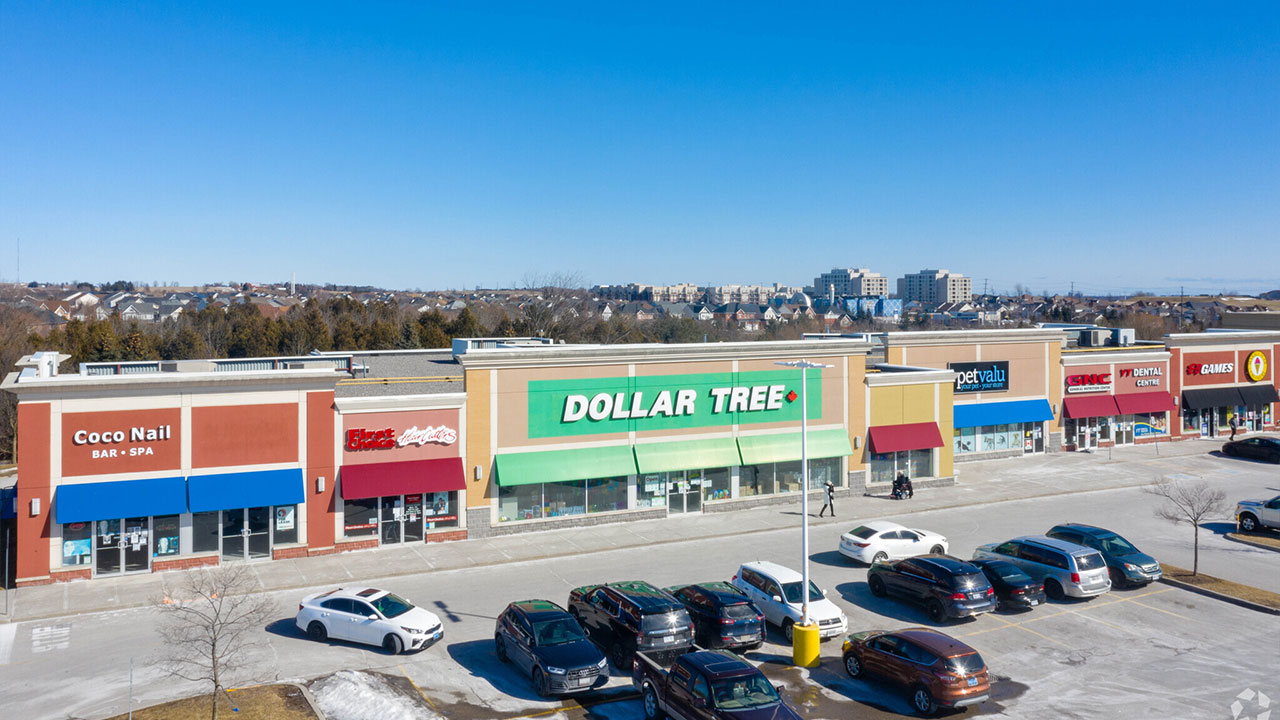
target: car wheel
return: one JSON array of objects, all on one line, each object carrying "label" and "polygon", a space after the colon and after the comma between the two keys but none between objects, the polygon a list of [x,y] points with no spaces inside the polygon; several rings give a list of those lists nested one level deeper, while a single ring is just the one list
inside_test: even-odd
[{"label": "car wheel", "polygon": [[551,695],[551,688],[546,674],[539,668],[535,668],[533,672],[532,678],[535,690],[540,697],[547,697]]},{"label": "car wheel", "polygon": [[627,664],[627,652],[625,648],[615,643],[610,649],[609,654],[611,662],[620,670],[626,671],[630,669]]},{"label": "car wheel", "polygon": [[1122,572],[1114,568],[1108,568],[1113,589],[1124,589],[1128,584]]},{"label": "car wheel", "polygon": [[389,634],[384,637],[382,645],[384,649],[390,654],[397,655],[403,652],[404,647],[403,642],[400,637],[394,634]]},{"label": "car wheel", "polygon": [[1065,597],[1065,593],[1060,583],[1056,580],[1052,579],[1047,579],[1044,584],[1044,588],[1047,596],[1052,599],[1057,600],[1063,600]]},{"label": "car wheel", "polygon": [[869,589],[873,596],[880,597],[885,596],[886,592],[884,581],[879,576],[873,576],[868,581]]},{"label": "car wheel", "polygon": [[1249,513],[1245,513],[1240,516],[1239,523],[1240,529],[1245,532],[1255,532],[1258,528],[1258,523],[1256,517]]},{"label": "car wheel", "polygon": [[510,660],[505,647],[505,642],[503,638],[500,634],[496,634],[494,639],[495,647],[495,653],[499,660],[505,663],[510,661]]},{"label": "car wheel", "polygon": [[307,634],[309,638],[320,643],[326,641],[328,637],[327,630],[323,623],[319,621],[312,621],[307,628]]},{"label": "car wheel", "polygon": [[945,550],[942,545],[934,545],[929,552],[932,554],[944,554]]},{"label": "car wheel", "polygon": [[927,612],[930,619],[936,623],[943,623],[947,618],[946,611],[938,600],[932,600],[927,606]]},{"label": "car wheel", "polygon": [[662,720],[665,716],[660,707],[657,695],[652,685],[646,683],[644,687],[643,696],[643,707],[646,720]]},{"label": "car wheel", "polygon": [[790,618],[784,621],[782,628],[784,635],[788,643],[793,643],[794,623]]},{"label": "car wheel", "polygon": [[860,661],[854,652],[849,652],[844,655],[844,664],[846,671],[850,677],[857,678],[861,676],[863,669]]},{"label": "car wheel", "polygon": [[922,685],[916,685],[912,691],[911,698],[911,703],[915,710],[921,714],[926,716],[931,715],[936,711],[937,707],[931,693],[928,688]]},{"label": "car wheel", "polygon": [[872,559],[872,564],[879,563],[886,561],[888,557],[886,552],[880,551],[875,554]]}]

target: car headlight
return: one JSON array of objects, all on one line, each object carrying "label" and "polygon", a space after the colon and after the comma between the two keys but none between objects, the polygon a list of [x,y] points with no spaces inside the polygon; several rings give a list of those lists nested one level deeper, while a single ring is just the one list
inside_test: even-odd
[{"label": "car headlight", "polygon": [[1124,570],[1135,573],[1140,571],[1139,567],[1133,564],[1127,562],[1123,564]]},{"label": "car headlight", "polygon": [[602,658],[597,665],[597,668],[602,669],[607,668],[608,661],[606,658]]},{"label": "car headlight", "polygon": [[401,626],[401,629],[408,633],[416,635],[424,634],[427,632],[424,630]]},{"label": "car headlight", "polygon": [[564,675],[566,671],[562,668],[550,666],[546,668],[549,673],[556,675]]}]

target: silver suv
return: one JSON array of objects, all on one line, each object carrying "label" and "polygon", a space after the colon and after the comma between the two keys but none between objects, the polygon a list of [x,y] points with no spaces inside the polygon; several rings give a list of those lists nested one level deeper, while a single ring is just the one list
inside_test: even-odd
[{"label": "silver suv", "polygon": [[1043,536],[1024,536],[1002,543],[979,546],[973,554],[974,559],[991,560],[1005,560],[1017,566],[1035,580],[1043,582],[1046,593],[1053,598],[1059,599],[1066,595],[1082,598],[1087,598],[1105,593],[1112,587],[1106,563],[1099,551],[1078,544]]}]

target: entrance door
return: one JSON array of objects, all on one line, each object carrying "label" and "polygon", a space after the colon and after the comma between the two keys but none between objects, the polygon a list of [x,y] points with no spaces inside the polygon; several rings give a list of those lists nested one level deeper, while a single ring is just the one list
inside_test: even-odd
[{"label": "entrance door", "polygon": [[150,552],[149,539],[149,517],[125,519],[121,547],[123,552],[124,572],[130,572],[144,571],[149,569]]},{"label": "entrance door", "polygon": [[247,558],[252,559],[265,558],[270,556],[271,551],[270,530],[271,526],[272,512],[270,507],[248,508],[247,515],[246,533],[247,543]]},{"label": "entrance door", "polygon": [[380,498],[380,532],[382,544],[399,544],[402,540],[403,501],[401,496],[390,496]]},{"label": "entrance door", "polygon": [[1117,425],[1115,429],[1115,437],[1117,445],[1132,445],[1134,442],[1134,415],[1122,415],[1117,418]]},{"label": "entrance door", "polygon": [[242,508],[222,511],[222,558],[230,560],[240,560],[245,558],[246,547],[245,536],[245,512]]},{"label": "entrance door", "polygon": [[693,512],[700,512],[701,508],[703,478],[701,469],[700,470],[678,471],[668,473],[668,486],[667,493],[668,497],[669,513],[674,514]]},{"label": "entrance door", "polygon": [[95,574],[100,575],[115,574],[120,572],[122,567],[121,548],[121,530],[122,520],[100,520],[94,523],[95,530],[94,535]]},{"label": "entrance door", "polygon": [[222,556],[224,560],[237,560],[256,559],[269,557],[271,552],[271,530],[272,511],[270,507],[254,507],[256,508],[224,510],[222,514]]},{"label": "entrance door", "polygon": [[1083,450],[1093,449],[1096,446],[1094,433],[1090,418],[1081,418],[1076,421],[1076,445],[1078,449]]},{"label": "entrance door", "polygon": [[405,495],[405,506],[403,536],[404,542],[422,542],[423,538],[424,527],[423,504],[423,495]]},{"label": "entrance door", "polygon": [[684,499],[686,482],[682,471],[668,473],[667,490],[667,495],[670,514],[678,514],[685,512]]},{"label": "entrance door", "polygon": [[703,470],[686,470],[685,512],[700,512],[703,495],[703,487],[704,481]]}]

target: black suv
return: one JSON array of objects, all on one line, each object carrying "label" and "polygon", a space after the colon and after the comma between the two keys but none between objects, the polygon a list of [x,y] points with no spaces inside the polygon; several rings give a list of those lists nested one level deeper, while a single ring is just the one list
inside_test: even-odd
[{"label": "black suv", "polygon": [[764,617],[742,591],[730,584],[720,581],[682,586],[674,586],[667,589],[676,599],[683,603],[693,620],[697,645],[704,648],[757,649],[762,646],[764,639]]},{"label": "black suv", "polygon": [[941,623],[947,619],[974,616],[996,610],[997,603],[992,586],[979,568],[964,560],[944,554],[930,554],[897,561],[874,563],[868,571],[868,586],[873,595],[880,597],[891,594],[923,605],[932,621]]},{"label": "black suv", "polygon": [[587,639],[578,622],[560,606],[545,600],[525,600],[511,603],[497,618],[495,630],[495,653],[501,661],[514,663],[524,675],[530,678],[539,695],[546,696],[586,690],[608,682],[607,661],[599,649]]},{"label": "black suv", "polygon": [[571,590],[569,597],[569,612],[584,626],[589,638],[621,669],[629,671],[635,651],[642,650],[664,663],[687,651],[693,644],[693,624],[685,607],[670,594],[641,580],[585,586]]}]

